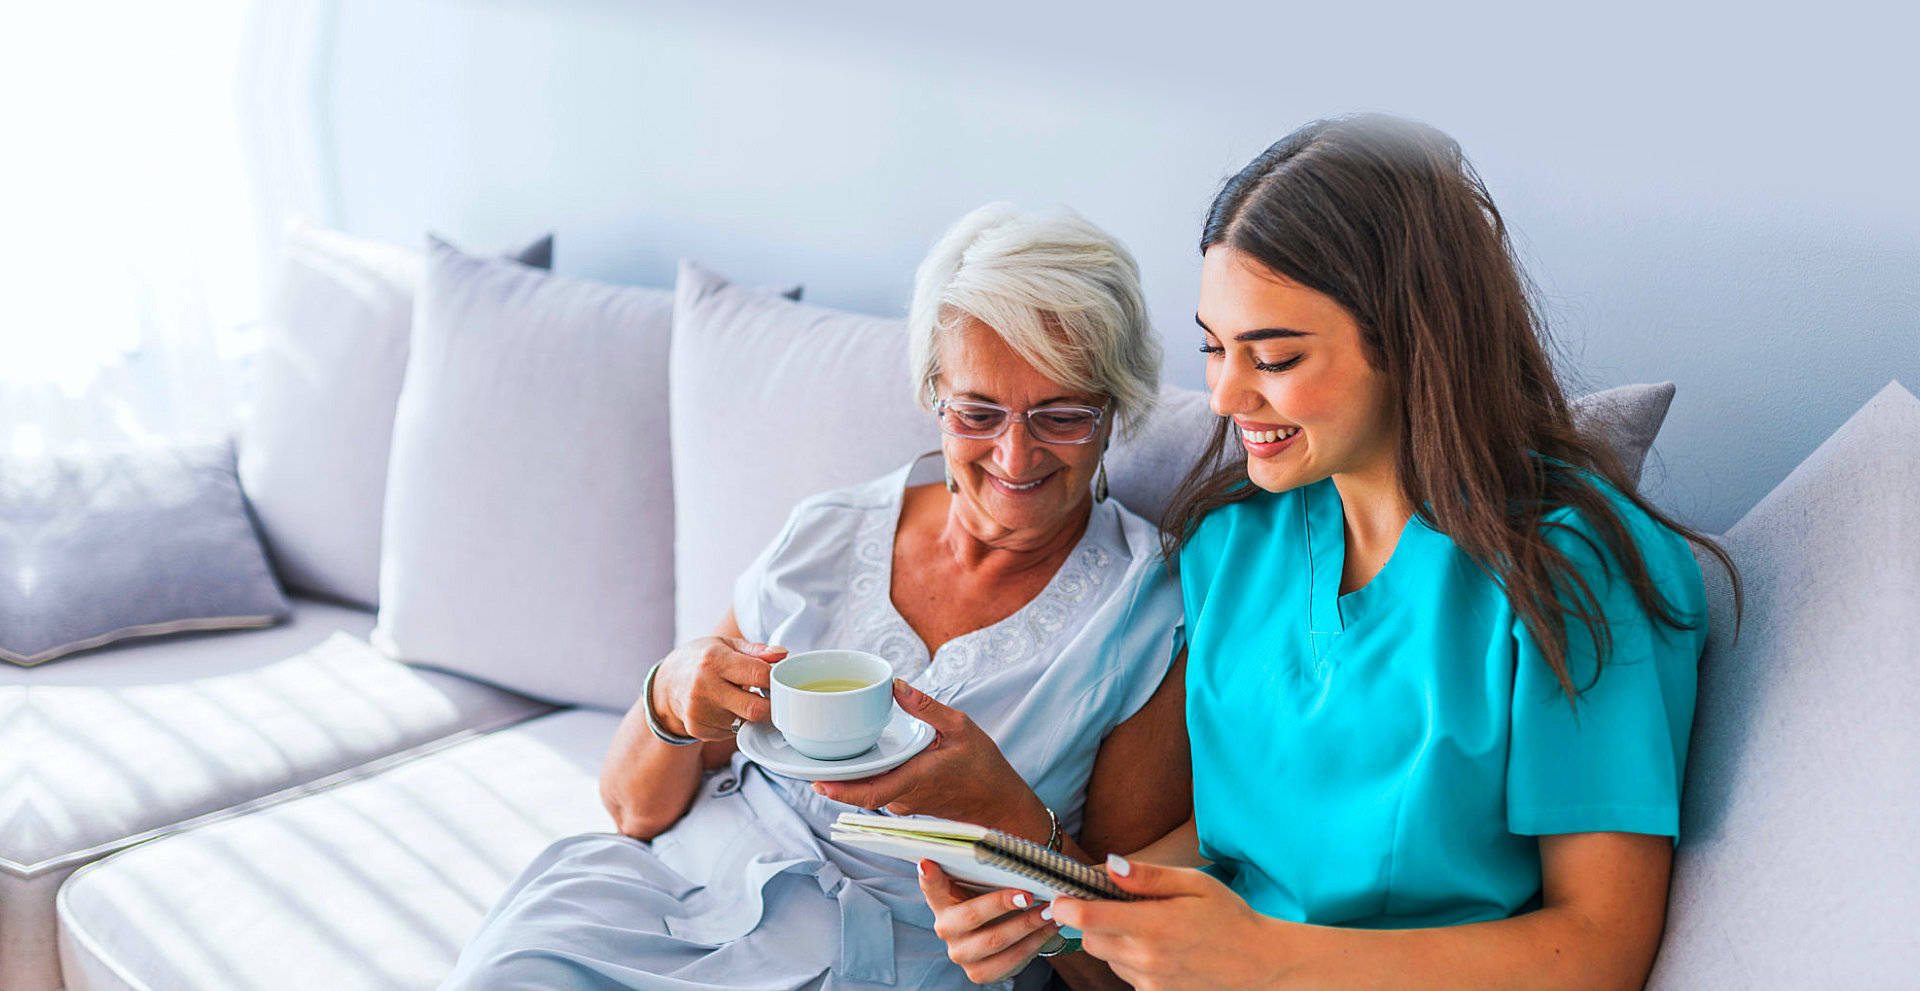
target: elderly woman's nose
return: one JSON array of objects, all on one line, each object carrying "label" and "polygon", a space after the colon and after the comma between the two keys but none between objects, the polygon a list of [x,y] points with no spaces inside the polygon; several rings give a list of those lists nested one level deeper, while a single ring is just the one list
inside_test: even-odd
[{"label": "elderly woman's nose", "polygon": [[1039,454],[1038,445],[1024,423],[1014,423],[995,440],[995,460],[1002,470],[1015,477],[1035,463]]}]

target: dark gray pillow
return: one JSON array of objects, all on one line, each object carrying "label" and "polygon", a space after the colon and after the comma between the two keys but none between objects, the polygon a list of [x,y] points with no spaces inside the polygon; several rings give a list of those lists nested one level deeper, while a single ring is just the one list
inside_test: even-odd
[{"label": "dark gray pillow", "polygon": [[1576,426],[1584,432],[1601,440],[1611,447],[1636,486],[1641,480],[1645,459],[1663,423],[1675,393],[1675,383],[1668,381],[1663,383],[1625,385],[1596,392],[1574,400],[1571,405]]},{"label": "dark gray pillow", "polygon": [[163,446],[84,457],[0,460],[0,659],[29,666],[123,639],[187,631],[266,626],[288,617],[290,609],[272,574],[241,494],[232,446],[225,442]]}]

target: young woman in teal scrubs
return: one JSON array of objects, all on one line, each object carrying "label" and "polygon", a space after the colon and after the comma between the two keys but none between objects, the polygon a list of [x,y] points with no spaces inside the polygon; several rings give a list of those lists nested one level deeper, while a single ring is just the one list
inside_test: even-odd
[{"label": "young woman in teal scrubs", "polygon": [[983,983],[1020,972],[1038,952],[1061,950],[1060,926],[1082,933],[1081,950],[1051,957],[1074,987],[1214,988],[1639,989],[1647,979],[1662,928],[1699,658],[1708,635],[1702,578],[1687,541],[1697,541],[1732,571],[1724,552],[1640,499],[1614,455],[1574,427],[1498,212],[1455,142],[1425,125],[1373,115],[1313,123],[1276,144],[1224,185],[1205,224],[1199,322],[1224,469],[1211,456],[1188,477],[1168,532],[1183,581],[1195,819],[1154,846],[1107,866],[1119,884],[1147,900],[1026,905],[1011,891],[974,896],[925,864],[921,880],[952,958]]}]

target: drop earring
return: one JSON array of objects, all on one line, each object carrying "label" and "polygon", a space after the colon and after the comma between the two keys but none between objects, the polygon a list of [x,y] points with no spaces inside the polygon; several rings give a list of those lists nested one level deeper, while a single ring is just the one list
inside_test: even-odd
[{"label": "drop earring", "polygon": [[950,464],[943,462],[943,468],[945,487],[950,494],[957,492],[957,484],[952,473]]},{"label": "drop earring", "polygon": [[1093,494],[1096,502],[1103,502],[1107,500],[1109,493],[1107,477],[1104,466],[1104,454],[1100,461],[1095,481]]}]

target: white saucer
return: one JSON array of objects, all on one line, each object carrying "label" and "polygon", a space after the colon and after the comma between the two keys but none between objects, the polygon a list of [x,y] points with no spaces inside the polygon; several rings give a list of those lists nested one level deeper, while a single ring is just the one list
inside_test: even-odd
[{"label": "white saucer", "polygon": [[793,749],[778,730],[769,722],[750,723],[742,727],[736,737],[740,751],[766,770],[789,777],[811,781],[838,781],[868,777],[896,767],[925,748],[936,735],[929,725],[897,709],[875,747],[855,756],[841,760],[820,760],[808,757]]}]

